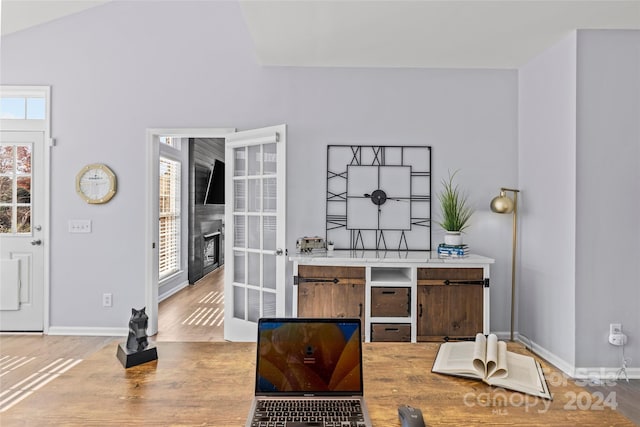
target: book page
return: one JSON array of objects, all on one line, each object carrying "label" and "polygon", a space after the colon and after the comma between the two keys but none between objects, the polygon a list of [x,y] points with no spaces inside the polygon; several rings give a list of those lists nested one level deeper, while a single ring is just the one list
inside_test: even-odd
[{"label": "book page", "polygon": [[507,351],[507,344],[503,341],[498,341],[496,336],[493,335],[494,339],[488,340],[487,351],[488,351],[487,360],[487,373],[486,377],[503,378],[508,376]]},{"label": "book page", "polygon": [[489,378],[486,382],[492,385],[523,392],[537,396],[550,398],[549,393],[539,370],[538,365],[533,357],[519,354],[511,352],[507,352],[506,356],[508,368],[508,375],[504,377]]},{"label": "book page", "polygon": [[485,378],[487,373],[487,368],[486,364],[487,356],[487,341],[486,337],[482,333],[478,333],[474,344],[473,361],[473,365],[475,369],[482,378]]},{"label": "book page", "polygon": [[473,357],[475,350],[476,342],[456,342],[454,343],[448,342],[440,345],[432,370],[434,372],[478,378],[483,378],[482,372],[478,372],[474,365]]}]

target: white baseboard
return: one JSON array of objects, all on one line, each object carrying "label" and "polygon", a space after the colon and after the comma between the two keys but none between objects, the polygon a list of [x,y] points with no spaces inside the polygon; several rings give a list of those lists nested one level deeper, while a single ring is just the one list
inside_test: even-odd
[{"label": "white baseboard", "polygon": [[[50,326],[47,332],[48,335],[59,335],[82,336],[102,336],[125,337],[128,335],[128,327],[121,327],[117,328],[113,327],[76,327]],[[173,288],[163,295],[159,295],[159,302],[171,296],[189,285],[188,281],[186,281]]]},{"label": "white baseboard", "polygon": [[[620,367],[577,367],[554,354],[530,339],[526,336],[515,333],[514,339],[529,348],[536,354],[550,363],[571,378],[589,380],[588,383],[595,385],[628,379],[640,379],[640,368],[626,368],[626,376],[620,375]],[[510,333],[499,332],[495,334],[501,339],[509,339]]]},{"label": "white baseboard", "polygon": [[588,380],[588,383],[595,385],[600,385],[604,384],[609,385],[613,382],[620,382],[625,380],[626,378],[631,379],[640,379],[640,368],[626,368],[626,377],[621,372],[621,368],[598,368],[586,367],[584,368],[576,368],[574,378]]},{"label": "white baseboard", "polygon": [[168,298],[183,289],[189,286],[189,282],[188,281],[184,281],[184,282],[170,289],[166,292],[158,295],[158,302],[160,302]]},{"label": "white baseboard", "polygon": [[92,327],[50,327],[48,331],[48,335],[59,335],[82,336],[102,336],[125,337],[128,335],[128,327],[116,328]]}]

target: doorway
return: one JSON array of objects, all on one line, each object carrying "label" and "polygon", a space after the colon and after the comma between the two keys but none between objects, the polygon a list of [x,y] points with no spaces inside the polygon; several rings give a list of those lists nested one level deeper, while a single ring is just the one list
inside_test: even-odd
[{"label": "doorway", "polygon": [[[148,173],[146,209],[147,218],[160,218],[158,199],[160,192],[158,179],[159,175],[159,165],[161,138],[166,137],[177,139],[209,138],[224,139],[225,135],[235,132],[234,128],[220,128],[202,129],[198,128],[182,129],[169,128],[165,129],[147,129],[147,167]],[[160,281],[159,274],[159,221],[148,220],[145,232],[146,240],[149,245],[145,256],[146,260],[145,267],[146,272],[145,289],[145,299],[146,311],[149,317],[148,335],[156,335],[158,330],[159,286]],[[187,257],[183,256],[183,269],[187,269]],[[189,190],[188,186],[183,186],[183,193],[188,194]],[[183,282],[188,285],[186,274]],[[187,219],[191,216],[187,207]],[[182,229],[187,233],[187,226]]]},{"label": "doorway", "polygon": [[159,145],[161,137],[225,138],[225,162],[228,167],[224,174],[226,199],[225,214],[226,233],[230,236],[224,244],[225,268],[224,290],[225,302],[224,339],[234,341],[254,341],[258,317],[267,316],[284,316],[285,309],[286,255],[286,190],[286,124],[272,127],[236,132],[232,129],[147,129],[147,223],[145,234],[149,247],[145,254],[146,279],[145,284],[147,313],[149,317],[148,330],[149,335],[158,334],[158,311],[159,305],[158,282],[158,232],[159,204],[158,173]]},{"label": "doorway", "polygon": [[[162,167],[163,156],[167,143],[179,148],[180,170],[180,185],[160,185],[160,261],[158,328],[157,341],[221,341],[223,337],[224,303],[224,254],[223,247],[225,235],[224,230],[225,201],[224,186],[224,167],[225,145],[224,138],[172,138],[161,136],[161,155],[160,182],[173,181],[170,168]],[[172,212],[171,206],[181,205],[179,219],[182,226],[169,227],[164,219],[163,211]],[[172,263],[168,261],[170,255],[181,260],[175,274],[170,274],[164,281],[162,274]],[[171,190],[179,187],[180,191]]]}]

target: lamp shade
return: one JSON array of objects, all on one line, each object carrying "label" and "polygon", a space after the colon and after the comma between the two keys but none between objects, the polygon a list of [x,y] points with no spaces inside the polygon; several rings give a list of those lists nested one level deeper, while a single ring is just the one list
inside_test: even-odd
[{"label": "lamp shade", "polygon": [[490,204],[490,207],[493,212],[504,214],[505,213],[509,213],[513,212],[514,208],[514,204],[513,200],[506,195],[505,191],[501,191],[499,196],[493,198]]}]

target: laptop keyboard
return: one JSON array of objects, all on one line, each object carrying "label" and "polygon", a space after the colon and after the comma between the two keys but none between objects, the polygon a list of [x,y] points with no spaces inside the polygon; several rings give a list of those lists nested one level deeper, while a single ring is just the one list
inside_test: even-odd
[{"label": "laptop keyboard", "polygon": [[364,418],[360,402],[358,399],[331,400],[303,399],[299,400],[258,400],[251,427],[365,427]]}]

